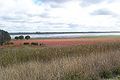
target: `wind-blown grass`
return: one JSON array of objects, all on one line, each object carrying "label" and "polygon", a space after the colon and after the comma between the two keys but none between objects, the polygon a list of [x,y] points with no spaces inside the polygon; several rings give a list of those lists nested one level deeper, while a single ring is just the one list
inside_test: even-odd
[{"label": "wind-blown grass", "polygon": [[28,46],[24,46],[20,48],[10,48],[0,49],[0,80],[97,80],[106,79],[118,76],[120,73],[120,43],[116,43],[118,42],[114,43],[107,43],[88,45],[73,46],[67,47],[43,47],[35,48]]}]

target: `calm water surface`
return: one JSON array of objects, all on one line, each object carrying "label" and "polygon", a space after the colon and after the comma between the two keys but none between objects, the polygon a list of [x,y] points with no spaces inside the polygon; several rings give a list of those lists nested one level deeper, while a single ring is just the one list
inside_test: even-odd
[{"label": "calm water surface", "polygon": [[[116,35],[114,36],[120,36],[120,33],[76,33],[72,34],[20,34],[24,36],[29,35],[32,37],[30,38],[73,38],[82,37],[86,37],[89,36],[87,37],[94,36],[101,36],[114,35],[112,36]],[[11,36],[13,40],[15,36],[21,36],[19,35],[11,35]]]}]

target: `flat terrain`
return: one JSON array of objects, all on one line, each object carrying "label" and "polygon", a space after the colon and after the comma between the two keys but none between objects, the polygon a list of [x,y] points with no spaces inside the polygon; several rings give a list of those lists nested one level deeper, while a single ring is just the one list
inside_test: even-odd
[{"label": "flat terrain", "polygon": [[[14,40],[10,41],[15,44],[11,45],[6,45],[1,47],[0,50],[0,80],[119,80],[120,72],[120,38],[110,37],[102,38],[104,37],[100,37],[98,38],[84,38],[64,39],[40,39],[20,40]],[[36,43],[42,43],[46,45],[48,46],[37,46],[39,45],[33,46],[28,46],[22,45],[27,42],[28,43],[38,42]],[[51,46],[53,47],[48,47]]]},{"label": "flat terrain", "polygon": [[[120,42],[116,42],[117,40],[116,38],[114,43],[114,39],[109,39],[109,41],[107,41],[111,43],[104,43],[88,44],[76,46],[60,46],[56,47],[56,46],[51,47],[43,46],[44,47],[38,46],[39,47],[31,46],[25,46],[23,45],[18,48],[16,47],[7,47],[0,49],[0,80],[119,80],[120,72]],[[54,41],[58,41],[60,40],[56,40]],[[105,41],[107,42],[106,38]],[[51,41],[51,40],[52,39],[48,40]],[[69,38],[68,41],[70,40]]]},{"label": "flat terrain", "polygon": [[88,44],[104,43],[105,42],[119,42],[120,40],[120,38],[116,38],[112,37],[114,38],[110,38],[108,37],[104,38],[100,37],[102,38],[80,38],[66,39],[37,39],[23,40],[14,40],[10,41],[13,42],[15,46],[16,44],[17,46],[23,44],[25,42],[31,43],[34,42],[43,43],[48,46],[66,46],[75,45]]}]

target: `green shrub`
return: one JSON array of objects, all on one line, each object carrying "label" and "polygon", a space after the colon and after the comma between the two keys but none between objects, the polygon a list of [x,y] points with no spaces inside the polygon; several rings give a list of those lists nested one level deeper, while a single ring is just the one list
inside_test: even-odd
[{"label": "green shrub", "polygon": [[102,79],[108,79],[113,77],[112,72],[107,70],[104,70],[100,72],[99,75]]},{"label": "green shrub", "polygon": [[26,40],[30,39],[30,36],[25,36],[25,38]]},{"label": "green shrub", "polygon": [[15,36],[15,39],[18,40],[20,38],[17,36]]},{"label": "green shrub", "polygon": [[120,67],[116,67],[118,68],[114,68],[112,71],[113,75],[115,76],[120,75]]},{"label": "green shrub", "polygon": [[4,45],[2,44],[9,42],[11,40],[11,36],[10,35],[7,31],[1,30],[0,31],[0,45]]},{"label": "green shrub", "polygon": [[20,38],[21,40],[24,39],[24,36],[20,35],[22,36],[19,36],[19,40]]}]

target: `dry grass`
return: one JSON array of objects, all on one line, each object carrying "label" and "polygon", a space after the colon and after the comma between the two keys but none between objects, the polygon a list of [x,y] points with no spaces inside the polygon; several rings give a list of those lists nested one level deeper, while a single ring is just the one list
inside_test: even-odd
[{"label": "dry grass", "polygon": [[98,80],[110,78],[117,76],[120,74],[120,43],[105,43],[105,44],[85,45],[78,46],[64,47],[47,47],[37,48],[27,47],[15,48],[11,48],[1,49],[0,54],[0,64],[1,68],[0,69],[0,80]]}]

